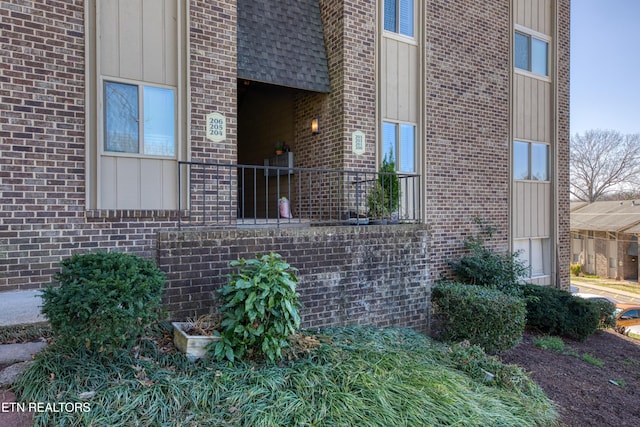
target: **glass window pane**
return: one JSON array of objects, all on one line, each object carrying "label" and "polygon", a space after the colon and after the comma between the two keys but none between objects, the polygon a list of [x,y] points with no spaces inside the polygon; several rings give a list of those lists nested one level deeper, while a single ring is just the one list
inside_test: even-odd
[{"label": "glass window pane", "polygon": [[531,239],[531,252],[530,256],[531,274],[532,277],[544,275],[544,258],[543,243],[543,239]]},{"label": "glass window pane", "polygon": [[410,37],[414,37],[414,13],[413,0],[400,0],[399,21],[400,29],[399,33]]},{"label": "glass window pane", "polygon": [[548,73],[547,61],[548,57],[548,44],[544,41],[533,38],[531,38],[531,48],[532,52],[531,59],[531,71],[538,74],[546,76]]},{"label": "glass window pane", "polygon": [[105,98],[105,150],[115,152],[139,153],[139,130],[138,125],[139,121],[138,94],[138,87],[134,85],[111,82],[105,82],[104,88]]},{"label": "glass window pane", "polygon": [[513,252],[517,254],[519,260],[523,262],[528,269],[529,265],[529,256],[530,258],[529,249],[529,239],[521,239],[519,240],[514,240],[513,248]]},{"label": "glass window pane", "polygon": [[174,90],[163,88],[144,86],[144,153],[150,155],[175,156],[175,103]]},{"label": "glass window pane", "polygon": [[396,16],[396,0],[384,0],[384,29],[388,31],[397,32],[396,21],[397,21]]},{"label": "glass window pane", "polygon": [[396,161],[396,148],[397,128],[396,124],[384,122],[383,124],[382,147],[382,157],[387,156],[388,159],[394,162]]},{"label": "glass window pane", "polygon": [[515,67],[526,70],[530,70],[529,57],[529,37],[525,35],[519,33],[515,33],[515,53],[514,57]]},{"label": "glass window pane", "polygon": [[513,176],[515,180],[525,180],[529,179],[529,143],[519,142],[515,141],[514,144],[514,153],[513,164],[514,176]]},{"label": "glass window pane", "polygon": [[400,163],[397,167],[397,170],[404,172],[415,172],[415,125],[403,124],[400,127],[400,138],[399,157]]},{"label": "glass window pane", "polygon": [[545,144],[537,144],[533,143],[532,145],[531,176],[531,180],[546,181],[548,180],[548,146]]}]

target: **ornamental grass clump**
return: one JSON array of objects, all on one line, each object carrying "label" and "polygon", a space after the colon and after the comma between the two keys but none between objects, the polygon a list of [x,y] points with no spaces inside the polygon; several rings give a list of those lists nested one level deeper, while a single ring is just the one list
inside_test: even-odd
[{"label": "ornamental grass clump", "polygon": [[248,260],[243,259],[231,262],[231,267],[236,267],[240,270],[231,276],[231,282],[220,289],[222,318],[220,340],[210,345],[216,360],[227,359],[231,361],[245,357],[251,359],[264,357],[272,363],[282,359],[282,350],[288,346],[288,337],[296,332],[300,326],[299,306],[298,299],[299,295],[296,291],[297,276],[293,273],[297,270],[285,262],[279,254],[271,254]]},{"label": "ornamental grass clump", "polygon": [[157,320],[161,302],[161,293],[164,283],[164,275],[153,262],[134,255],[116,252],[100,252],[72,256],[62,261],[60,271],[54,275],[54,283],[42,291],[43,302],[42,311],[49,321],[57,344],[72,349],[85,349],[92,352],[113,353],[131,348],[143,334],[146,326]]}]

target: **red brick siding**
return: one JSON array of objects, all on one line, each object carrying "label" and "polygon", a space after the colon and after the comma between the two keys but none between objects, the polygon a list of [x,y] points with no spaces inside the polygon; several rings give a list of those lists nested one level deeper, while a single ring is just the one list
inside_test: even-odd
[{"label": "red brick siding", "polygon": [[426,67],[424,104],[425,110],[424,158],[426,182],[426,220],[430,230],[430,270],[433,280],[448,269],[447,260],[458,257],[462,253],[464,239],[478,232],[473,219],[479,217],[489,222],[497,231],[492,240],[497,250],[507,250],[509,242],[509,168],[510,42],[511,34],[509,1],[487,2],[425,0],[424,20],[426,24],[424,58]]},{"label": "red brick siding", "polygon": [[570,108],[569,104],[570,90],[570,0],[557,0],[558,14],[558,26],[560,33],[558,37],[558,64],[557,99],[558,112],[557,154],[559,167],[557,172],[558,198],[558,226],[559,230],[558,243],[558,271],[561,287],[567,290],[569,289],[570,275],[569,267],[571,262],[570,236],[569,191],[569,143],[570,137],[569,124]]},{"label": "red brick siding", "polygon": [[271,229],[164,232],[159,233],[158,263],[167,273],[168,280],[165,293],[165,306],[173,319],[181,319],[211,312],[217,308],[216,291],[228,280],[227,275],[232,272],[228,261],[274,252],[280,253],[286,261],[298,269],[298,291],[301,295],[303,326],[309,328],[353,324],[373,324],[381,326],[403,326],[423,330],[428,328],[429,285],[427,281],[426,229],[419,225],[403,226],[333,227],[294,229]]}]

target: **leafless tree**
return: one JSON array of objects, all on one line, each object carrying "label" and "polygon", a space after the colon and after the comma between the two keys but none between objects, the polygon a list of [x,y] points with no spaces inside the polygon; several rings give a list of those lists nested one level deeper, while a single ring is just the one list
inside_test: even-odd
[{"label": "leafless tree", "polygon": [[583,135],[577,134],[571,138],[570,157],[570,173],[571,177],[570,194],[580,201],[592,202],[601,199],[611,192],[620,192],[640,183],[640,134],[623,135],[615,130],[587,130]]}]

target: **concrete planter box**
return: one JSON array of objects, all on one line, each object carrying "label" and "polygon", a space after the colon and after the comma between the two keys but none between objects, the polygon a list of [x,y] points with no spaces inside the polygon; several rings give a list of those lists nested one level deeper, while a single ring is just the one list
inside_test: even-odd
[{"label": "concrete planter box", "polygon": [[189,335],[184,331],[192,325],[188,322],[173,322],[172,325],[174,329],[174,333],[173,338],[175,346],[181,351],[191,360],[195,360],[204,357],[207,353],[206,346],[212,342],[219,340],[219,337],[213,336]]}]

